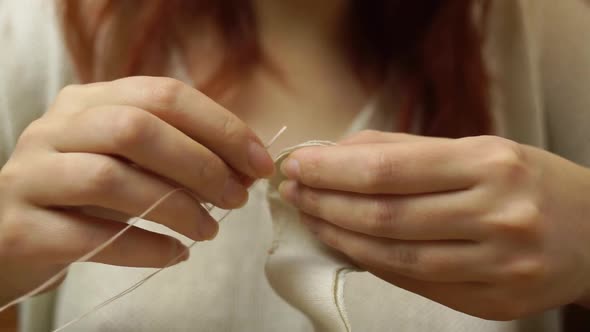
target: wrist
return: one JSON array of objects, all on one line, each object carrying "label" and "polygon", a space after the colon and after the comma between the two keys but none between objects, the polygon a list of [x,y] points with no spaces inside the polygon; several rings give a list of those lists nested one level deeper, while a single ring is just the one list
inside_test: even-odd
[{"label": "wrist", "polygon": [[569,237],[561,239],[564,241],[569,241],[577,243],[576,250],[578,256],[578,264],[576,268],[579,274],[576,278],[577,292],[577,298],[574,298],[574,304],[590,309],[590,169],[580,165],[570,162],[571,168],[565,168],[565,164],[561,165],[561,169],[554,174],[566,174],[569,179],[561,178],[562,183],[566,184],[559,189],[556,195],[552,195],[552,200],[557,201],[562,197],[568,197],[567,202],[563,207],[565,211],[570,211],[563,214],[561,220],[570,220],[571,224],[569,226],[574,232],[569,234]]}]

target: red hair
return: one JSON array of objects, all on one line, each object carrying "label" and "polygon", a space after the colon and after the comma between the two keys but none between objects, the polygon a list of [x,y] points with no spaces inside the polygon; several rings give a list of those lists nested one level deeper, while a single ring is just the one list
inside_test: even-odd
[{"label": "red hair", "polygon": [[[351,62],[363,81],[388,82],[391,74],[403,83],[405,97],[398,121],[401,130],[408,131],[417,118],[420,133],[432,136],[459,137],[491,133],[493,128],[489,106],[489,82],[482,53],[484,23],[474,20],[476,0],[427,0],[415,1],[393,0],[352,0],[343,42],[348,49]],[[142,1],[90,0],[60,0],[60,5],[64,35],[80,80],[84,82],[101,81],[142,74],[149,75],[163,75],[174,48],[182,52],[185,46],[181,33],[187,25],[214,28],[223,56],[215,71],[196,87],[210,95],[218,96],[248,75],[255,65],[271,65],[265,58],[258,42],[255,12],[250,1],[240,0],[160,0]],[[182,58],[189,69],[195,59]]]}]

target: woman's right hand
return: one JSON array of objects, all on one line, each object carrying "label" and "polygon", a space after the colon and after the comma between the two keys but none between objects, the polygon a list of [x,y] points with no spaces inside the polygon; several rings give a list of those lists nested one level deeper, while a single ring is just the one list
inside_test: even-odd
[{"label": "woman's right hand", "polygon": [[[185,188],[204,201],[226,209],[240,207],[247,199],[247,187],[252,179],[268,176],[273,173],[273,163],[260,140],[240,119],[193,88],[171,78],[131,77],[110,82],[64,87],[49,111],[26,129],[20,138],[12,156],[0,172],[0,304],[35,287],[67,265],[106,241],[126,226],[124,223],[83,213],[80,208],[91,206],[116,212],[135,217],[165,194],[178,187]],[[172,237],[133,227],[123,236],[94,257],[91,261],[114,265],[140,267],[162,267],[186,248]],[[216,235],[218,226],[193,196],[181,191],[176,193],[146,217],[195,240],[211,239]]]}]

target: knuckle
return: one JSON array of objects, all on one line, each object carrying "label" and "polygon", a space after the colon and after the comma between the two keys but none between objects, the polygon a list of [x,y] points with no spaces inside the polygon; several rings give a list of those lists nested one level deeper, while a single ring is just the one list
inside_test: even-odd
[{"label": "knuckle", "polygon": [[301,208],[307,212],[314,215],[321,215],[321,211],[320,196],[317,192],[306,187],[302,187],[300,193],[301,203]]},{"label": "knuckle", "polygon": [[228,141],[238,141],[243,140],[244,135],[244,131],[245,131],[240,122],[242,122],[235,116],[231,114],[227,116],[224,116],[222,122],[218,131],[223,138]]},{"label": "knuckle", "polygon": [[367,159],[367,164],[364,182],[367,187],[376,190],[381,187],[383,182],[387,179],[391,178],[394,174],[393,167],[391,159],[388,154],[384,151],[379,150],[374,154]]},{"label": "knuckle", "polygon": [[180,95],[185,88],[185,84],[175,79],[169,78],[145,78],[145,83],[147,86],[147,92],[149,101],[159,109],[168,110],[172,110],[176,108]]},{"label": "knuckle", "polygon": [[389,268],[392,271],[400,272],[408,274],[414,274],[418,271],[417,266],[421,265],[420,264],[420,258],[416,250],[405,245],[397,245],[387,252],[385,256],[385,266]]},{"label": "knuckle", "polygon": [[41,141],[44,133],[46,129],[46,121],[42,119],[38,119],[31,122],[25,129],[19,137],[17,143],[17,147],[21,147],[20,148],[37,144]]},{"label": "knuckle", "polygon": [[533,282],[537,281],[541,279],[545,276],[546,272],[546,267],[542,259],[535,257],[527,257],[525,258],[520,258],[514,261],[507,269],[506,276],[506,280],[516,284],[526,283],[529,284]]},{"label": "knuckle", "polygon": [[110,136],[112,147],[115,151],[124,150],[143,144],[154,134],[154,123],[151,117],[147,113],[140,110],[130,109],[124,109],[111,119],[112,133]]},{"label": "knuckle", "polygon": [[82,195],[91,197],[111,192],[121,183],[119,180],[120,165],[114,159],[106,158],[105,159],[95,162],[93,169],[88,170],[87,180],[82,186],[80,193]]},{"label": "knuckle", "polygon": [[320,154],[310,153],[304,153],[300,155],[300,160],[305,160],[301,164],[300,175],[301,179],[304,183],[311,184],[319,184],[321,180],[320,170],[322,162]]},{"label": "knuckle", "polygon": [[451,271],[452,271],[453,262],[438,255],[435,253],[428,253],[420,249],[403,246],[407,248],[400,253],[400,257],[399,259],[405,272],[416,278],[423,279],[430,279],[436,276],[435,278],[440,279]]},{"label": "knuckle", "polygon": [[491,222],[493,230],[498,234],[512,237],[516,236],[521,238],[533,240],[541,236],[542,228],[542,218],[543,216],[540,207],[534,202],[527,200],[522,201],[513,201]]},{"label": "knuckle", "polygon": [[22,212],[15,209],[7,209],[2,215],[2,220],[0,220],[0,256],[7,258],[23,257],[29,250],[29,237],[30,231],[26,225],[26,222]]},{"label": "knuckle", "polygon": [[521,233],[532,235],[540,235],[538,234],[541,230],[543,213],[541,211],[540,207],[534,202],[526,201],[517,205],[519,206],[516,208],[515,217],[513,218],[516,229],[521,231]]},{"label": "knuckle", "polygon": [[2,207],[1,205],[10,201],[14,198],[26,196],[35,190],[37,184],[31,182],[31,172],[38,171],[37,167],[42,160],[31,154],[23,155],[19,155],[15,152],[7,162],[0,169],[0,198],[4,195],[5,199],[0,202],[0,213]]},{"label": "knuckle", "polygon": [[71,84],[63,88],[59,91],[52,104],[49,108],[46,115],[51,115],[56,112],[65,110],[74,111],[78,110],[84,105],[83,101],[83,97],[88,94],[88,85],[76,84]]},{"label": "knuckle", "polygon": [[103,88],[105,83],[78,84],[72,84],[65,87],[58,93],[53,103],[49,108],[45,115],[51,115],[58,111],[65,111],[74,112],[82,110],[86,107],[85,102],[84,102],[86,98],[96,93]]},{"label": "knuckle", "polygon": [[392,203],[386,200],[382,199],[378,199],[373,201],[373,206],[369,214],[369,218],[367,221],[368,225],[368,229],[375,234],[390,234],[394,232],[393,228],[394,224],[394,220],[397,214],[394,207]]},{"label": "knuckle", "polygon": [[354,141],[358,141],[360,142],[364,141],[369,140],[375,137],[378,137],[382,134],[378,131],[369,129],[367,129],[360,131],[351,137]]},{"label": "knuckle", "polygon": [[505,181],[514,182],[520,182],[529,175],[529,169],[527,165],[525,154],[521,145],[515,142],[506,139],[495,137],[487,137],[483,139],[483,146],[481,151],[485,151],[486,155],[484,170],[493,176],[494,180],[500,179]]},{"label": "knuckle", "polygon": [[314,230],[316,236],[323,242],[330,247],[335,249],[344,248],[346,248],[342,246],[342,240],[337,234],[326,227],[318,227],[318,228]]},{"label": "knuckle", "polygon": [[446,259],[437,254],[430,255],[420,254],[420,264],[417,264],[415,268],[415,272],[417,276],[433,278],[431,277],[435,276],[437,278],[453,270],[453,265],[456,265],[450,259]]},{"label": "knuckle", "polygon": [[73,98],[78,98],[83,90],[85,86],[78,84],[71,84],[66,86],[60,90],[56,97],[55,104],[57,105],[62,104],[62,102],[68,103],[69,101],[70,103]]},{"label": "knuckle", "polygon": [[22,173],[24,167],[20,166],[18,161],[17,163],[14,159],[10,159],[0,170],[0,196],[4,193],[12,192],[14,196],[14,186],[18,184],[23,178]]},{"label": "knuckle", "polygon": [[[223,162],[216,157],[210,157],[208,158],[204,158],[200,160],[200,163],[197,168],[198,183],[213,183],[218,181],[224,172],[225,166]],[[229,173],[224,176],[229,177]]]}]

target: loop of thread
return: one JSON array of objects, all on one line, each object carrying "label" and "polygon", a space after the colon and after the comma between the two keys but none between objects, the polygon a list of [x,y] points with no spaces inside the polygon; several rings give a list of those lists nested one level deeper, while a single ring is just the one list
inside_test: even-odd
[{"label": "loop of thread", "polygon": [[[140,220],[157,208],[174,194],[178,192],[183,191],[194,197],[193,193],[183,188],[176,188],[167,193],[160,198],[139,215],[131,218],[127,222],[127,226],[125,227],[103,243],[84,255],[75,260],[70,264],[85,262],[95,256],[123,235]],[[54,330],[54,332],[59,332],[109,304],[119,299],[135,290],[165,269],[171,266],[198,242],[194,241],[177,256],[172,259],[163,267],[151,273],[134,284],[125,290],[101,303],[90,310],[68,322]],[[21,296],[0,307],[0,313],[15,305],[17,305],[34,296],[42,292],[66,275],[69,268],[69,264],[37,287]],[[267,149],[274,144],[279,137],[283,134],[287,127],[283,126],[265,146]],[[202,205],[209,213],[216,207],[207,203]],[[223,221],[233,211],[229,209],[218,221],[218,223]]]},{"label": "loop of thread", "polygon": [[[128,220],[126,227],[121,230],[109,239],[91,251],[77,259],[70,264],[85,262],[94,257],[103,250],[123,235],[140,220],[146,216],[163,203],[174,194],[183,190],[190,195],[194,195],[183,188],[176,188],[165,194],[139,215]],[[181,254],[174,258],[163,267],[157,270],[119,294],[110,299],[100,304],[92,310],[69,322],[54,331],[59,331],[87,316],[88,315],[136,289],[148,280],[163,270],[171,265],[195,245],[195,240],[191,245],[184,250]],[[67,266],[38,286],[32,290],[0,307],[0,313],[15,305],[17,305],[34,296],[42,292],[66,275],[70,266]],[[283,126],[273,137],[266,146],[267,149],[274,144],[277,139],[283,134],[287,127]],[[204,208],[209,212],[214,208],[211,204],[203,204]],[[231,211],[231,209],[217,221],[220,222],[228,216]]]},{"label": "loop of thread", "polygon": [[[59,332],[72,325],[80,321],[86,317],[134,291],[161,272],[172,265],[188,251],[190,251],[197,243],[197,241],[193,241],[190,245],[185,248],[181,253],[169,261],[164,267],[160,268],[144,277],[126,289],[110,298],[97,305],[89,310],[52,331],[53,332]],[[266,149],[270,148],[285,131],[288,128],[284,125],[269,141],[265,146]],[[218,221],[220,224],[234,210],[228,210]],[[215,208],[212,204],[207,203],[203,205],[209,213]],[[252,185],[252,188],[258,181],[257,179]],[[162,199],[158,201],[160,204],[164,201]],[[169,197],[173,192],[166,196]]]},{"label": "loop of thread", "polygon": [[[60,327],[51,332],[57,332],[61,331],[70,326],[80,321],[86,317],[99,310],[111,303],[134,291],[145,283],[152,278],[170,266],[187,252],[191,250],[198,242],[194,240],[189,246],[184,249],[181,253],[169,261],[164,267],[160,268],[144,277],[134,284],[116,295],[108,299],[92,308],[86,312],[71,320],[67,322]],[[228,210],[218,221],[218,223],[222,222],[233,210]],[[211,212],[212,208],[207,210]]]},{"label": "loop of thread", "polygon": [[[128,225],[106,241],[91,251],[71,263],[71,264],[75,263],[84,262],[92,258],[120,237],[139,221],[151,212],[175,193],[181,191],[187,191],[182,188],[176,188],[163,196],[154,203],[139,216],[130,218],[128,221]],[[12,301],[6,304],[0,308],[0,313],[15,305],[19,304],[31,297],[32,297],[40,293],[60,279],[65,276],[69,268],[69,265],[61,270],[37,287]]]}]

